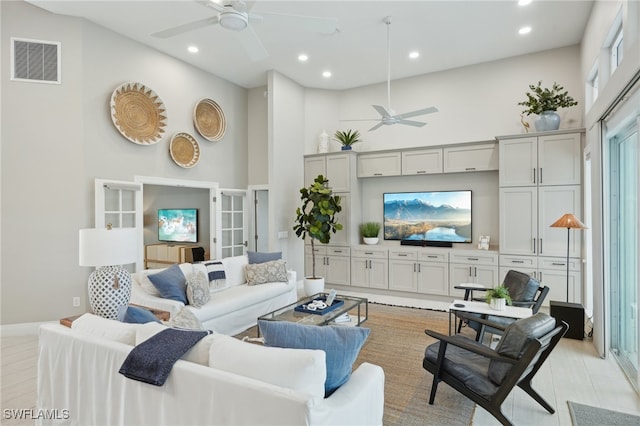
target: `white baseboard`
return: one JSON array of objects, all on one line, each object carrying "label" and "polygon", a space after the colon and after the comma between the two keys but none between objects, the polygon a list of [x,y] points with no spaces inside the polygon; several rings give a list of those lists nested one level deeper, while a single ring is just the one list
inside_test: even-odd
[{"label": "white baseboard", "polygon": [[58,323],[55,321],[46,321],[44,322],[39,322],[23,323],[3,325],[0,326],[0,334],[2,337],[13,336],[37,335],[40,325],[48,323]]}]

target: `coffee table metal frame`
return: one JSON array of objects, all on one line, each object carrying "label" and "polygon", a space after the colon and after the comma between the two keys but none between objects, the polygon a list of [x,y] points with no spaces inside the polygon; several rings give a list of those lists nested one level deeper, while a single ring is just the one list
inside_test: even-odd
[{"label": "coffee table metal frame", "polygon": [[[357,318],[352,317],[351,322],[337,322],[336,325],[355,326],[359,326],[368,319],[368,299],[350,296],[337,295],[335,299],[344,301],[343,305],[323,315],[295,311],[294,309],[301,304],[306,304],[318,298],[322,297],[326,298],[329,293],[318,293],[318,294],[300,299],[294,303],[285,306],[259,317],[258,320],[275,321],[286,321],[309,325],[315,325],[322,326],[330,324],[338,317],[357,308]],[[260,330],[257,326],[258,337],[260,337]]]}]

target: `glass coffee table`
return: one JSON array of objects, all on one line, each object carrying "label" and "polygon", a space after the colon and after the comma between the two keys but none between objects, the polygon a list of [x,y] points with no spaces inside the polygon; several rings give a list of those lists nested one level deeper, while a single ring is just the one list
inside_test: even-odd
[{"label": "glass coffee table", "polygon": [[[315,312],[310,312],[300,308],[315,300],[322,299],[326,300],[328,293],[318,293],[318,294],[300,299],[296,302],[278,309],[274,311],[258,317],[258,320],[275,321],[283,321],[296,322],[301,324],[322,326],[329,325],[359,326],[368,319],[368,299],[341,295],[336,295],[334,304],[342,302],[339,306],[323,314]],[[257,326],[258,337],[260,337],[260,330]]]}]

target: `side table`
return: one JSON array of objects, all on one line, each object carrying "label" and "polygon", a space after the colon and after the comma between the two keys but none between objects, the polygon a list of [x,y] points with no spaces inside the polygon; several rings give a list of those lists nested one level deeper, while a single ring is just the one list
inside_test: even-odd
[{"label": "side table", "polygon": [[[142,308],[147,310],[151,312],[157,318],[162,321],[168,321],[170,317],[170,312],[134,304],[130,304],[129,306],[134,306]],[[59,323],[62,325],[70,328],[74,320],[80,317],[82,314],[66,317],[59,320]]]}]

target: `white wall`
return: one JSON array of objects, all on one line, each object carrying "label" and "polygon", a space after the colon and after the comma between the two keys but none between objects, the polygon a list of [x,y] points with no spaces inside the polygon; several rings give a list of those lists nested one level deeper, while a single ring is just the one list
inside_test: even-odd
[{"label": "white wall", "polygon": [[[91,269],[78,267],[78,229],[94,226],[93,181],[97,177],[131,181],[136,175],[219,182],[221,187],[247,187],[247,90],[86,21],[49,13],[23,2],[0,2],[2,13],[2,57],[9,58],[10,36],[62,42],[62,85],[15,82],[9,80],[9,60],[2,60],[2,243],[2,324],[53,320],[88,311],[86,283]],[[167,109],[168,119],[165,137],[154,146],[141,146],[128,141],[117,132],[110,119],[109,100],[114,88],[126,81],[142,82],[160,95]],[[193,107],[203,97],[214,99],[223,108],[227,122],[227,133],[220,142],[210,142],[197,135],[192,122]],[[201,150],[200,163],[192,169],[184,169],[173,163],[168,152],[169,141],[173,133],[187,131],[198,140]],[[81,296],[82,306],[74,309],[71,302],[73,296]]]},{"label": "white wall", "polygon": [[[372,132],[368,131],[376,122],[342,122],[338,120],[373,118],[378,116],[371,104],[386,105],[386,83],[337,92],[314,90],[306,90],[306,105],[305,154],[316,153],[318,136],[325,127],[329,134],[348,128],[360,130],[363,142],[355,145],[355,151],[367,151],[385,149],[449,144],[493,139],[496,135],[524,134],[519,115],[524,108],[517,103],[525,100],[529,85],[542,81],[546,87],[558,82],[579,102],[578,106],[559,110],[562,120],[561,129],[579,128],[583,127],[583,88],[580,79],[580,46],[571,46],[563,48],[399,80],[391,81],[391,105],[398,114],[436,105],[440,112],[413,118],[419,121],[427,121],[427,125],[421,128],[400,125],[384,126]],[[534,116],[526,118],[533,130]],[[332,150],[339,150],[339,145],[333,143]]]},{"label": "white wall", "polygon": [[266,161],[268,153],[268,99],[266,86],[248,90],[248,162],[247,166],[248,172],[248,181],[249,185],[264,185],[268,183],[268,162]]}]

